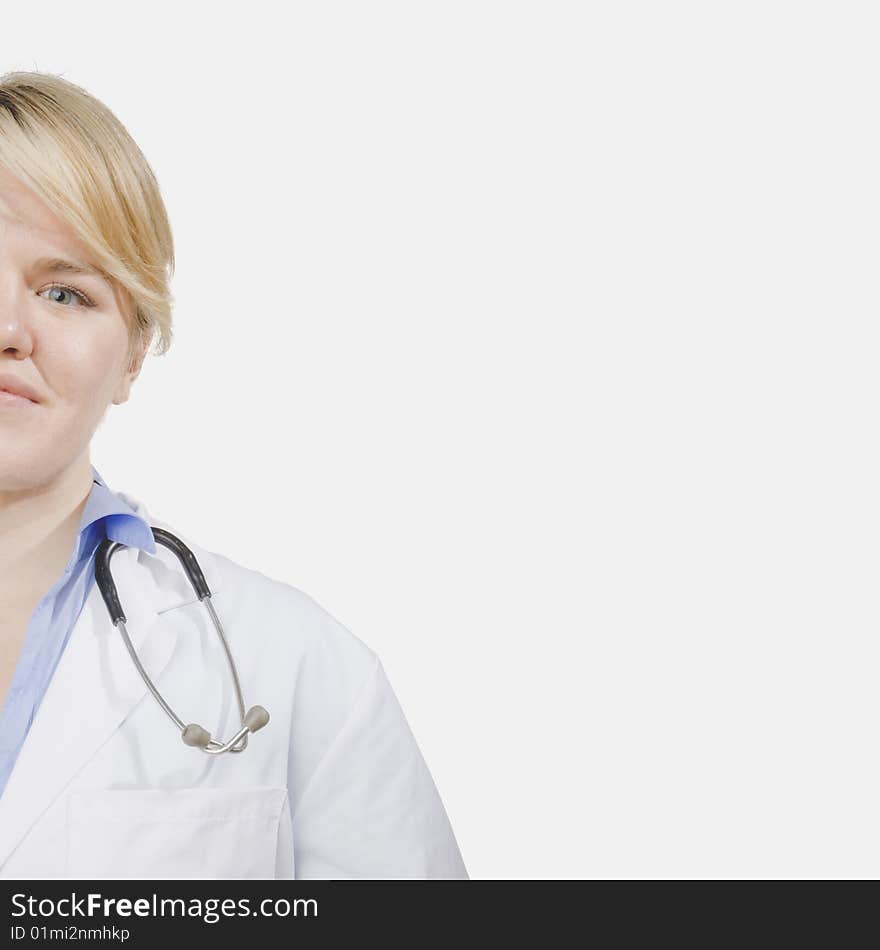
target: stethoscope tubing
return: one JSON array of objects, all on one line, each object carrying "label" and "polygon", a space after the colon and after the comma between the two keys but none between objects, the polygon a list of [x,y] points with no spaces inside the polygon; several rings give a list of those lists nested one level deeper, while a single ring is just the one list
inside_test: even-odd
[{"label": "stethoscope tubing", "polygon": [[195,555],[180,539],[165,529],[150,526],[155,541],[173,552],[181,564],[198,598],[207,608],[224,650],[233,681],[242,727],[229,741],[221,742],[211,737],[209,733],[196,723],[185,724],[160,693],[141,663],[126,628],[127,621],[110,568],[110,562],[114,553],[127,545],[104,538],[98,546],[95,556],[95,578],[113,624],[119,630],[131,659],[150,692],[180,732],[185,743],[198,747],[208,754],[216,755],[225,752],[241,752],[247,748],[249,733],[256,731],[268,722],[269,716],[263,707],[255,706],[246,712],[239,677],[222,625],[211,600],[211,592]]}]

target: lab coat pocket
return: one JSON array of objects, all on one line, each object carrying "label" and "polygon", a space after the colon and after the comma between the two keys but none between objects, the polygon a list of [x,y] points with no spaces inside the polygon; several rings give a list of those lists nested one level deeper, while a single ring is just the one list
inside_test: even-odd
[{"label": "lab coat pocket", "polygon": [[67,809],[68,879],[274,879],[279,823],[288,789],[281,787],[217,788],[200,787],[173,789],[74,789],[68,796]]}]

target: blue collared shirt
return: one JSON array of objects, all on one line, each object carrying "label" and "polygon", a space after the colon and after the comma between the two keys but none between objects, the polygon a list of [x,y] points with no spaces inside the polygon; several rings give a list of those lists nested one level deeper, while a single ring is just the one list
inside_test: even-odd
[{"label": "blue collared shirt", "polygon": [[155,554],[156,549],[150,525],[109,488],[92,465],[93,484],[82,513],[77,540],[65,570],[39,602],[32,614],[7,697],[0,716],[0,796],[3,791],[72,631],[94,584],[94,552],[103,537]]}]

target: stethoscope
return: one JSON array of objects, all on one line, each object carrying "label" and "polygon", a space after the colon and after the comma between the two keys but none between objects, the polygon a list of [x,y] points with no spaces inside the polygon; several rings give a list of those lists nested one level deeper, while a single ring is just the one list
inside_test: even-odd
[{"label": "stethoscope", "polygon": [[224,649],[231,671],[242,723],[242,727],[230,741],[223,743],[214,739],[206,729],[195,723],[186,724],[177,716],[152,682],[139,660],[125,626],[126,620],[110,570],[110,559],[115,552],[127,545],[104,538],[98,546],[95,556],[95,577],[113,623],[119,629],[132,660],[149,690],[180,731],[184,743],[201,749],[208,754],[216,755],[226,752],[241,752],[247,747],[248,735],[262,728],[269,720],[269,714],[262,706],[254,705],[246,712],[236,668],[218,617],[211,601],[211,593],[197,560],[191,550],[176,536],[161,528],[151,527],[154,539],[174,553],[182,565],[194,590],[209,612]]}]

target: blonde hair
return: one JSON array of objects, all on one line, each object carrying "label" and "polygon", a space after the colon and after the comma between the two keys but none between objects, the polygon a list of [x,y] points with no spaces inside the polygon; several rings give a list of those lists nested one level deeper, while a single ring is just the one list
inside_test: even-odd
[{"label": "blonde hair", "polygon": [[137,144],[109,108],[81,87],[55,74],[17,71],[0,75],[0,164],[35,192],[55,214],[72,228],[92,253],[95,263],[108,279],[126,293],[132,310],[126,314],[131,352],[158,335],[156,355],[164,354],[171,344],[173,296],[169,285],[174,272],[174,252],[171,228],[155,174]]}]

